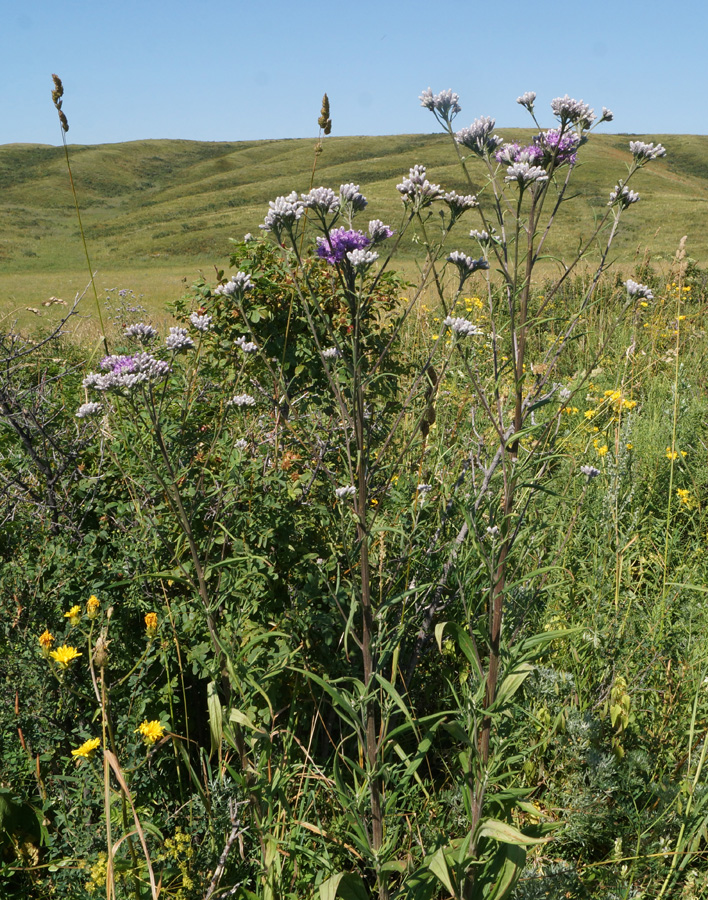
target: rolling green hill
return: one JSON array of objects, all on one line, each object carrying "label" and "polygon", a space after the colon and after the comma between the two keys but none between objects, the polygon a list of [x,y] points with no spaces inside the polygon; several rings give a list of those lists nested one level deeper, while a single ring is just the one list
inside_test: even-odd
[{"label": "rolling green hill", "polygon": [[[175,293],[181,277],[191,280],[200,268],[227,262],[230,238],[257,231],[271,198],[292,191],[309,189],[313,159],[313,139],[226,143],[149,140],[128,143],[69,147],[92,262],[103,287],[113,283],[146,291],[160,300]],[[86,285],[86,271],[62,147],[20,144],[0,146],[0,310],[36,303],[53,294],[70,294]],[[663,142],[668,155],[640,172],[633,185],[643,200],[630,210],[615,248],[617,260],[628,266],[646,253],[659,264],[671,258],[682,235],[688,234],[688,253],[702,264],[708,262],[708,136],[650,135],[642,139]],[[449,139],[442,135],[401,135],[397,136],[326,138],[314,182],[337,188],[341,182],[355,181],[370,200],[367,212],[395,226],[402,211],[395,185],[414,163],[426,164],[431,178],[448,189],[466,189]],[[549,246],[550,253],[572,252],[579,236],[590,232],[595,214],[604,208],[609,192],[629,163],[628,135],[596,135],[582,150],[573,186],[580,199],[563,209],[563,227],[555,231],[565,246]],[[506,138],[527,138],[531,131],[499,131]],[[456,246],[473,250],[462,227]],[[481,165],[472,161],[471,172],[483,182]],[[403,247],[404,256],[413,252],[410,243]],[[477,225],[472,212],[469,227]],[[166,291],[156,289],[161,279]]]}]

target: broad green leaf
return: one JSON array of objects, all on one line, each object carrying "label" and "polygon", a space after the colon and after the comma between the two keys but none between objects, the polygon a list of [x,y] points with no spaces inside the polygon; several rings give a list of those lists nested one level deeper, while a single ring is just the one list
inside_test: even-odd
[{"label": "broad green leaf", "polygon": [[338,896],[342,900],[371,900],[360,875],[352,873],[340,872],[328,879],[320,885],[320,896],[321,900],[335,900]]},{"label": "broad green leaf", "polygon": [[487,837],[505,843],[519,845],[532,845],[545,843],[549,842],[547,838],[536,838],[525,835],[515,827],[499,820],[492,819],[488,819],[481,823],[477,831],[477,838]]},{"label": "broad green leaf", "polygon": [[223,737],[223,716],[221,703],[215,682],[211,681],[207,687],[207,702],[211,742],[211,754],[215,749],[219,755]]},{"label": "broad green leaf", "polygon": [[453,897],[457,896],[452,880],[451,874],[444,854],[444,848],[440,847],[433,855],[428,865],[428,867]]}]

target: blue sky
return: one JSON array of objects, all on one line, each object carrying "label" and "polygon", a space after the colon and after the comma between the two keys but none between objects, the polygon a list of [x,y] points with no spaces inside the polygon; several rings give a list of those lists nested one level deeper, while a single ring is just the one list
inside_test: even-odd
[{"label": "blue sky", "polygon": [[565,93],[589,103],[598,111],[604,104],[615,112],[615,121],[604,130],[637,133],[708,133],[706,38],[708,31],[708,6],[701,0],[634,3],[623,0],[585,4],[511,0],[496,4],[451,0],[361,0],[357,2],[204,0],[116,0],[68,0],[15,3],[2,0],[3,26],[0,35],[0,71],[3,99],[0,121],[0,144],[15,142],[60,143],[59,125],[50,100],[52,71],[63,79],[70,142],[89,144],[151,138],[238,140],[315,136],[322,92],[330,94],[334,135],[417,133],[437,130],[432,115],[420,107],[417,97],[424,88],[451,88],[461,94],[460,128],[480,115],[493,115],[501,128],[529,124],[526,114],[514,101],[523,91],[536,90],[542,121],[550,123],[549,100]]}]

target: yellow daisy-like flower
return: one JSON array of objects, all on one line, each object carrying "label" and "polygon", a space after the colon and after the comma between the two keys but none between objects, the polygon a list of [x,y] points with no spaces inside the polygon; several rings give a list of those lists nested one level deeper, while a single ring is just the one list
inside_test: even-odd
[{"label": "yellow daisy-like flower", "polygon": [[666,450],[666,458],[670,460],[676,460],[678,456],[679,455],[677,451],[673,450],[669,447],[667,447]]},{"label": "yellow daisy-like flower", "polygon": [[96,750],[100,746],[101,740],[98,738],[88,740],[78,748],[71,751],[71,755],[77,758],[83,758],[87,759],[92,758]]},{"label": "yellow daisy-like flower", "polygon": [[598,455],[601,457],[607,454],[608,450],[608,446],[607,445],[603,445],[596,448]]},{"label": "yellow daisy-like flower", "polygon": [[86,608],[87,615],[90,619],[94,619],[97,617],[100,607],[100,602],[95,595],[91,595],[87,602],[87,610]]},{"label": "yellow daisy-like flower", "polygon": [[146,614],[144,618],[146,629],[148,636],[153,636],[157,630],[158,624],[157,613],[151,612]]},{"label": "yellow daisy-like flower", "polygon": [[154,744],[164,736],[165,730],[161,723],[157,720],[148,721],[146,718],[138,727],[135,731],[141,734],[146,745],[150,746]]},{"label": "yellow daisy-like flower", "polygon": [[81,616],[81,610],[78,605],[74,605],[68,612],[64,614],[64,618],[68,618],[70,625],[74,626],[78,624]]},{"label": "yellow daisy-like flower", "polygon": [[41,646],[44,651],[48,651],[51,647],[55,639],[53,635],[46,628],[45,630],[38,639]]},{"label": "yellow daisy-like flower", "polygon": [[60,665],[66,669],[72,661],[82,655],[75,647],[67,645],[62,645],[56,651],[51,651],[50,656]]}]

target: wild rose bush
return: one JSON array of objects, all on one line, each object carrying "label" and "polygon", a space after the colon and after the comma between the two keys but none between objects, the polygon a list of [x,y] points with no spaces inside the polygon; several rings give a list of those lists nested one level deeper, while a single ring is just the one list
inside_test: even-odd
[{"label": "wild rose bush", "polygon": [[[546,702],[554,690],[574,739],[610,760],[620,760],[632,733],[632,697],[627,680],[611,677],[606,719],[579,702],[572,661],[582,627],[545,613],[557,591],[570,592],[562,562],[592,493],[607,475],[600,425],[591,444],[569,420],[592,386],[588,375],[613,346],[620,325],[654,297],[650,286],[630,279],[606,291],[602,278],[622,215],[640,199],[627,183],[664,148],[632,141],[627,172],[609,192],[605,211],[573,260],[538,291],[533,275],[591,130],[613,116],[565,96],[551,102],[556,126],[544,130],[536,119],[534,94],[518,97],[539,129],[530,144],[501,141],[487,116],[456,132],[459,96],[426,90],[420,98],[450,137],[471,192],[447,191],[418,162],[397,185],[402,214],[396,223],[369,217],[367,198],[353,182],[279,197],[270,203],[259,239],[248,235],[214,285],[203,281],[174,307],[180,323],[163,339],[147,321],[125,326],[109,352],[86,372],[71,414],[82,451],[63,490],[82,499],[49,516],[59,568],[43,559],[33,582],[44,598],[11,646],[42,687],[34,703],[56,728],[30,732],[35,770],[19,755],[11,776],[42,813],[43,840],[59,893],[190,897],[494,897],[529,896],[559,817],[547,807],[537,779],[563,729]],[[622,387],[606,391],[595,420],[627,445],[637,405]],[[398,244],[413,231],[422,249],[420,282],[408,285],[392,269]],[[10,867],[2,874],[9,890],[46,890],[50,881],[30,867]],[[557,302],[600,240],[595,271],[568,305]],[[564,889],[580,890],[581,873],[567,859],[557,869]],[[590,341],[586,333],[601,301],[614,318]],[[556,497],[565,492],[579,505],[558,527]],[[671,801],[663,800],[668,831],[682,835]],[[29,484],[32,454],[8,478]],[[432,295],[439,308],[438,322],[419,316]],[[4,582],[24,598],[18,568]],[[84,867],[80,878],[58,867],[63,859]],[[474,190],[470,164],[480,167],[484,188]],[[9,380],[3,387],[7,422],[13,400]],[[602,884],[630,885],[621,870]],[[576,348],[584,332],[583,366]]]}]

